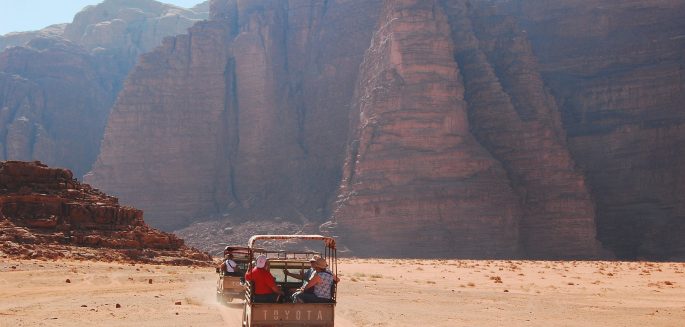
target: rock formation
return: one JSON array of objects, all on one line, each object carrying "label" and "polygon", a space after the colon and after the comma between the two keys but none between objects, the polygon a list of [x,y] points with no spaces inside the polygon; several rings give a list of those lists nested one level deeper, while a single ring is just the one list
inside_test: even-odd
[{"label": "rock formation", "polygon": [[[335,213],[342,235],[370,255],[461,256],[510,257],[518,255],[519,223],[521,212],[517,197],[508,182],[505,170],[470,134],[463,87],[453,55],[454,51],[447,17],[436,1],[403,0],[386,2],[370,47],[366,52],[355,97],[356,102],[351,119],[356,130],[352,135],[343,177],[340,206]],[[485,207],[484,203],[498,203]]]},{"label": "rock formation", "polygon": [[472,131],[476,138],[503,164],[524,208],[521,224],[521,240],[529,256],[536,257],[552,257],[557,253],[563,253],[567,257],[600,256],[600,246],[596,239],[595,210],[584,176],[577,168],[567,148],[565,130],[562,126],[558,108],[554,99],[547,91],[538,70],[537,62],[527,39],[511,16],[497,13],[487,6],[471,6],[464,2],[444,2],[444,6],[450,16],[455,48],[455,57],[463,73]]},{"label": "rock formation", "polygon": [[87,163],[94,161],[98,153],[99,139],[107,119],[108,107],[114,100],[116,79],[121,79],[122,75],[113,74],[114,80],[101,79],[108,76],[107,66],[99,64],[98,60],[78,46],[58,38],[39,38],[33,40],[23,47],[14,47],[0,53],[0,151],[0,159],[11,158],[19,160],[31,160],[38,157],[48,163],[73,168],[80,173],[89,167]]},{"label": "rock formation", "polygon": [[70,168],[80,177],[88,171],[98,155],[100,143],[108,115],[125,77],[141,53],[148,51],[158,45],[165,36],[185,33],[187,28],[207,15],[149,0],[142,1],[108,0],[96,6],[87,7],[75,17],[72,23],[52,26],[37,32],[11,33],[0,37],[0,71],[0,159],[41,160],[51,165]]},{"label": "rock formation", "polygon": [[[228,210],[308,219],[325,216],[327,203],[335,194],[344,155],[347,130],[348,102],[352,95],[358,67],[376,19],[377,4],[342,3],[323,1],[261,1],[216,1],[212,3],[214,20],[197,24],[185,35],[167,40],[163,46],[144,56],[128,80],[112,112],[102,145],[102,152],[86,181],[118,195],[125,203],[133,203],[145,210],[152,225],[168,228],[185,227],[190,218]],[[124,140],[142,140],[132,143]]]},{"label": "rock formation", "polygon": [[556,97],[568,135],[568,148],[584,173],[597,207],[597,228],[599,240],[620,258],[685,259],[685,207],[682,200],[685,189],[685,154],[682,150],[685,143],[685,113],[682,109],[685,98],[685,20],[685,2],[672,0],[615,2],[614,1],[525,1],[511,11],[519,18],[539,62],[539,72]]},{"label": "rock formation", "polygon": [[102,260],[120,260],[180,264],[206,264],[211,262],[211,257],[185,246],[183,241],[175,236],[150,228],[144,223],[142,211],[129,207],[120,206],[117,199],[76,181],[70,170],[50,168],[38,162],[0,161],[0,251],[7,254],[30,258],[41,257],[48,258],[59,257],[92,258]]},{"label": "rock formation", "polygon": [[210,5],[210,21],[197,24],[185,35],[165,40],[163,46],[144,56],[125,84],[109,119],[100,155],[87,181],[144,209],[151,224],[165,228],[186,227],[193,219],[225,212],[245,216],[276,216],[321,222],[332,215],[342,240],[357,254],[408,256],[523,256],[539,258],[593,258],[605,256],[664,259],[685,257],[683,206],[678,199],[683,183],[681,116],[685,38],[684,3],[674,0],[643,1],[413,0],[364,1],[360,0],[213,0]]}]

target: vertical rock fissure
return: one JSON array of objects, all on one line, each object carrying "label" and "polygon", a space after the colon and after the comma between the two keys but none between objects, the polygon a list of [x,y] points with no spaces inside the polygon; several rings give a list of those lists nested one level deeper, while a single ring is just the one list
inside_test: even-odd
[{"label": "vertical rock fissure", "polygon": [[226,83],[226,91],[225,110],[228,114],[227,116],[228,122],[226,126],[228,138],[227,147],[227,160],[229,172],[229,192],[236,203],[241,203],[237,188],[235,182],[235,162],[237,158],[238,149],[240,145],[240,113],[239,98],[237,95],[237,83],[238,83],[235,64],[235,58],[230,57],[226,65],[225,79]]}]

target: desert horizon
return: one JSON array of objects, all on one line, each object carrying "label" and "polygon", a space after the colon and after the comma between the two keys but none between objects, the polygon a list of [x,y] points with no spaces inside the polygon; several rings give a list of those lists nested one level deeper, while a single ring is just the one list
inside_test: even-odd
[{"label": "desert horizon", "polygon": [[[685,263],[674,262],[464,260],[378,259],[361,259],[347,258],[339,260],[338,272],[340,279],[335,325],[343,327],[362,326],[680,326],[685,319]],[[212,267],[173,266],[64,260],[50,261],[3,258],[0,270],[0,326],[68,326],[94,324],[101,326],[240,326],[242,303],[220,305],[215,298],[215,286],[217,275]]]}]

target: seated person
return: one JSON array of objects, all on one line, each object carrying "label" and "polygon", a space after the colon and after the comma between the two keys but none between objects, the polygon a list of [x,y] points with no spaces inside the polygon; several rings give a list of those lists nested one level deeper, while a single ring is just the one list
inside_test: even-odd
[{"label": "seated person", "polygon": [[[332,288],[333,284],[338,282],[340,279],[327,269],[328,264],[324,258],[319,257],[311,259],[313,260],[312,266],[316,273],[310,278],[308,282],[292,295],[293,303],[327,303],[332,301]],[[312,290],[312,293],[307,291]]]},{"label": "seated person", "polygon": [[267,264],[267,259],[265,255],[260,255],[256,260],[256,266],[250,271],[246,273],[245,278],[246,281],[251,281],[254,285],[254,290],[253,301],[256,303],[273,303],[277,302],[279,296],[284,294],[275,282],[275,279],[268,269]]},{"label": "seated person", "polygon": [[237,263],[233,260],[233,256],[230,252],[226,257],[226,260],[222,263],[220,267],[221,271],[224,275],[228,275],[237,276],[240,274],[240,268],[239,270]]},{"label": "seated person", "polygon": [[302,286],[304,287],[307,283],[314,275],[316,271],[314,267],[316,260],[321,257],[317,255],[315,255],[309,260],[310,264],[310,268],[306,271],[302,270],[301,269],[299,273],[292,273],[286,269],[283,269],[283,271],[284,275],[292,277],[298,279],[302,280]]}]

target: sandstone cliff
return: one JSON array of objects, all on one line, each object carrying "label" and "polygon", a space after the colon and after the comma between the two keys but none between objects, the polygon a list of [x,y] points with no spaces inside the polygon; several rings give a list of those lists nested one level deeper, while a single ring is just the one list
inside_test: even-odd
[{"label": "sandstone cliff", "polygon": [[70,257],[103,260],[119,260],[179,264],[211,264],[211,257],[185,246],[183,241],[172,235],[149,228],[144,222],[142,211],[133,208],[120,206],[117,199],[77,182],[69,170],[49,168],[39,162],[27,162],[8,161],[0,163],[0,251],[6,254],[28,258],[41,258]]},{"label": "sandstone cliff", "polygon": [[682,1],[661,0],[657,1],[523,1],[514,11],[521,20],[539,63],[539,72],[556,97],[568,135],[568,148],[586,176],[597,206],[597,228],[600,240],[620,258],[685,258],[685,209],[683,205],[685,162],[684,143],[685,63],[685,5]]},{"label": "sandstone cliff", "polygon": [[524,208],[521,224],[521,240],[529,256],[536,257],[552,257],[557,253],[563,253],[568,257],[600,256],[600,246],[596,239],[595,210],[585,178],[574,162],[567,148],[565,132],[555,100],[547,91],[538,70],[538,64],[528,41],[517,22],[510,15],[500,13],[489,6],[476,6],[463,2],[443,2],[450,15],[455,46],[455,57],[463,72],[472,131],[476,137],[506,168],[510,179]]},{"label": "sandstone cliff", "polygon": [[624,258],[684,258],[685,245],[679,236],[685,228],[680,198],[682,183],[681,116],[685,38],[684,3],[675,0],[635,1],[429,0],[344,1],[340,0],[213,0],[209,21],[195,25],[188,34],[167,39],[161,47],[145,55],[127,81],[108,122],[100,156],[86,180],[144,209],[152,224],[166,228],[182,227],[203,216],[226,212],[247,218],[267,215],[320,222],[333,216],[337,232],[355,254],[407,256],[523,256],[541,258],[593,258],[614,255]]},{"label": "sandstone cliff", "polygon": [[13,33],[0,37],[0,68],[0,159],[41,160],[51,165],[71,168],[79,177],[88,171],[98,154],[100,142],[109,111],[120,89],[124,79],[140,54],[157,46],[165,36],[185,33],[187,28],[208,15],[148,0],[142,1],[108,0],[96,6],[87,7],[75,17],[72,23],[52,26],[36,32]]},{"label": "sandstone cliff", "polygon": [[[459,77],[459,69],[453,58],[454,50],[447,17],[436,1],[404,0],[400,1],[386,1],[370,47],[366,52],[356,93],[352,119],[355,131],[351,138],[341,189],[340,206],[335,213],[340,230],[355,247],[371,255],[502,257],[518,256],[519,223],[521,216],[521,208],[509,183],[504,168],[470,134],[463,84]],[[498,203],[492,207],[485,203]]]},{"label": "sandstone cliff", "polygon": [[[30,160],[40,158],[48,163],[74,168],[78,173],[88,169],[88,162],[94,161],[98,153],[99,139],[106,121],[109,103],[113,103],[116,87],[106,81],[99,82],[108,67],[101,65],[95,58],[78,46],[59,38],[39,38],[33,40],[23,47],[14,47],[0,53],[0,151],[0,159]],[[115,77],[121,80],[121,75]]]},{"label": "sandstone cliff", "polygon": [[112,112],[102,145],[102,152],[86,181],[120,196],[127,203],[133,203],[145,210],[151,223],[165,228],[186,227],[190,218],[228,210],[250,214],[275,215],[306,219],[325,217],[328,200],[334,196],[339,180],[341,163],[344,157],[347,129],[348,103],[352,95],[358,67],[376,19],[377,4],[321,1],[216,1],[212,3],[212,21],[195,25],[188,34],[167,40],[163,46],[144,56],[128,80]]}]

